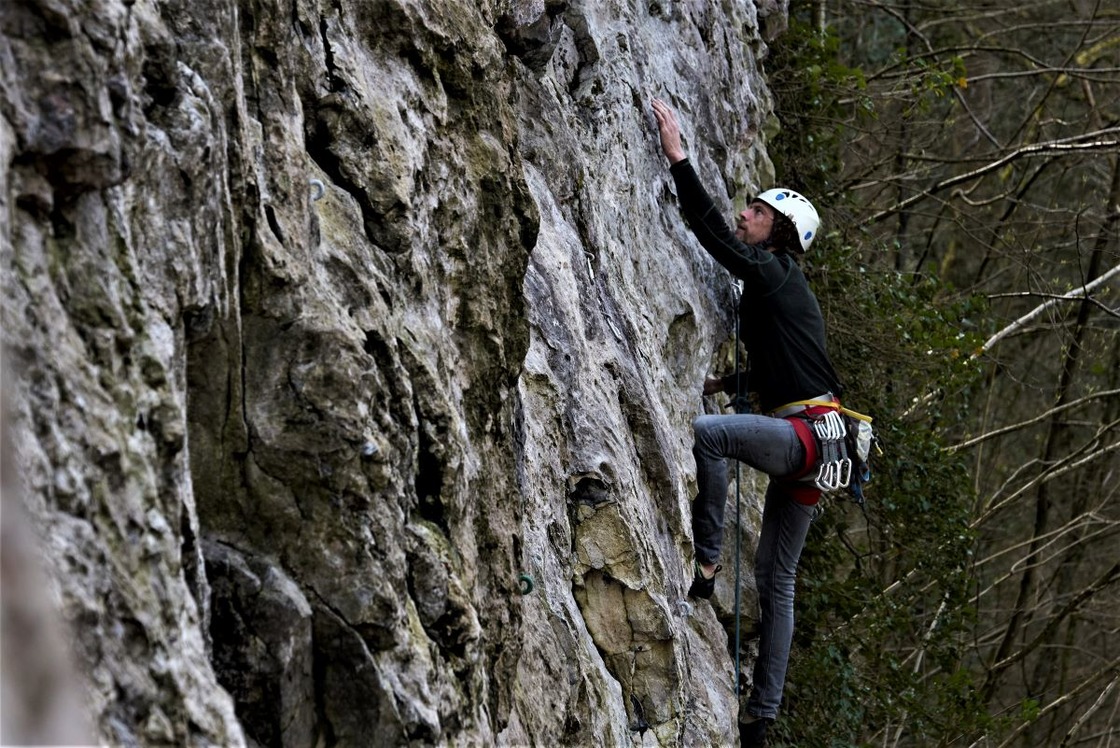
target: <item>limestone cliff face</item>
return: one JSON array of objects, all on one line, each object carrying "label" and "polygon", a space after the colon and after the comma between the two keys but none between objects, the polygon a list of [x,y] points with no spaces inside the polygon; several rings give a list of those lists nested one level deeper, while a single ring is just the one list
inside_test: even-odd
[{"label": "limestone cliff face", "polygon": [[[429,1],[11,0],[0,6],[0,245],[3,258],[3,325],[14,457],[62,611],[76,632],[76,660],[89,685],[91,719],[103,741],[124,745],[729,744],[735,740],[736,698],[726,632],[713,610],[731,616],[729,574],[713,606],[685,604],[691,557],[691,419],[705,408],[698,389],[729,333],[730,282],[691,238],[678,213],[648,104],[657,95],[679,108],[693,162],[730,217],[733,198],[770,180],[758,128],[768,117],[758,10],[751,2],[476,0]],[[747,525],[756,502],[745,491]]]}]

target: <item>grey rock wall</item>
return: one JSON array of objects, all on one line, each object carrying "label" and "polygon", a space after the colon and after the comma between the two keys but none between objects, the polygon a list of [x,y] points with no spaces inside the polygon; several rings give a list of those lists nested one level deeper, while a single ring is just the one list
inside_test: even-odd
[{"label": "grey rock wall", "polygon": [[[704,374],[728,359],[730,282],[693,241],[680,218],[648,104],[657,95],[678,107],[694,162],[724,209],[772,177],[759,131],[769,118],[759,12],[751,2],[476,0],[291,1],[11,0],[0,7],[0,244],[3,261],[3,326],[14,450],[29,513],[88,688],[89,713],[103,741],[119,745],[730,744],[736,740],[733,660],[728,647],[733,575],[725,574],[713,606],[683,600],[690,576],[691,418],[718,405],[699,398]],[[745,554],[757,510],[753,476],[744,475]]]}]

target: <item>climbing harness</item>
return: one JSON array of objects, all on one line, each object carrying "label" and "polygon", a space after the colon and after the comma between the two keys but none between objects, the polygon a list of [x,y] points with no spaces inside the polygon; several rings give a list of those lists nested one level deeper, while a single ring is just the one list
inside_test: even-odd
[{"label": "climbing harness", "polygon": [[787,404],[771,412],[771,416],[785,419],[793,425],[806,451],[806,466],[802,471],[783,480],[790,486],[795,499],[807,504],[815,504],[818,496],[813,494],[806,500],[807,483],[825,495],[846,488],[857,504],[863,507],[864,499],[862,485],[870,480],[870,449],[876,444],[871,417],[844,407],[829,392],[819,397]]}]

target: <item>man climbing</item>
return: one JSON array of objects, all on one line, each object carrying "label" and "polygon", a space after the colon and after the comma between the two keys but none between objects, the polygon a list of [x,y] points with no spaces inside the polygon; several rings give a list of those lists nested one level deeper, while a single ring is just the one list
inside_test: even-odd
[{"label": "man climbing", "polygon": [[[676,114],[662,101],[654,99],[653,106],[662,148],[669,161],[683,215],[706,251],[744,284],[738,309],[740,336],[748,354],[748,389],[757,395],[761,411],[767,414],[702,415],[693,422],[698,494],[692,506],[696,564],[689,596],[707,599],[714,593],[729,482],[726,458],[731,457],[771,476],[764,500],[763,522],[754,564],[760,607],[759,653],[745,719],[740,720],[742,745],[764,746],[767,727],[778,715],[793,634],[793,602],[796,570],[820,490],[797,480],[815,467],[817,449],[811,431],[799,417],[823,407],[827,411],[840,393],[840,384],[826,350],[822,312],[796,260],[810,246],[820,223],[816,210],[803,196],[785,188],[760,193],[739,215],[734,233],[720,216],[683,150]],[[721,379],[707,379],[704,395],[736,391],[738,372]],[[829,407],[804,404],[825,402]]]}]

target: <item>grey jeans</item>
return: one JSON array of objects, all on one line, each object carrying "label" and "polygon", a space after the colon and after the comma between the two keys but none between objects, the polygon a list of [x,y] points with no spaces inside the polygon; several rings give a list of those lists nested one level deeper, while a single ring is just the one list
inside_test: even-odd
[{"label": "grey jeans", "polygon": [[[815,508],[796,503],[778,481],[771,479],[765,497],[762,526],[755,562],[755,573],[760,605],[760,630],[759,655],[754,667],[753,688],[747,707],[748,714],[772,719],[777,716],[784,685],[793,633],[793,606],[796,570]],[[728,483],[727,457],[734,458],[773,477],[789,475],[801,468],[805,459],[804,450],[792,425],[785,420],[752,414],[736,415],[707,415],[697,418],[693,424],[695,440],[693,450],[697,465],[698,494],[693,506],[693,527],[696,556],[699,563],[710,564],[718,561],[722,539]]]}]

